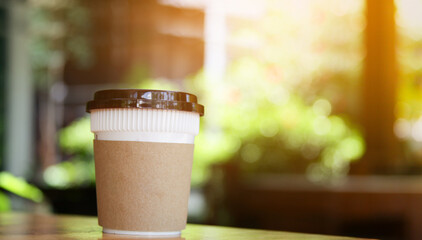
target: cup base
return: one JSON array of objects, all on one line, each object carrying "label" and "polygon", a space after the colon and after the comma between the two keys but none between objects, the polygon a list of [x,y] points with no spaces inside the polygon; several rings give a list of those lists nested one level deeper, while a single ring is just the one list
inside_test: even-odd
[{"label": "cup base", "polygon": [[119,230],[102,228],[104,233],[112,234],[131,235],[141,236],[148,237],[176,237],[181,235],[181,231],[163,232],[151,232],[135,231]]}]

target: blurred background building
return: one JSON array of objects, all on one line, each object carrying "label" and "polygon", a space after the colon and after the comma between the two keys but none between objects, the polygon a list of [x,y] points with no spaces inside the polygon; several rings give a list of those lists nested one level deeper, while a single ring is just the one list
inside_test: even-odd
[{"label": "blurred background building", "polygon": [[0,0],[0,211],[17,210],[95,215],[95,175],[93,167],[92,139],[85,104],[97,90],[109,88],[153,88],[188,91],[197,95],[207,112],[201,123],[201,132],[196,141],[189,214],[189,222],[292,231],[394,239],[417,239],[421,236],[422,172],[422,2],[418,0],[320,0],[312,1],[264,0],[195,1],[191,0],[50,0]]}]

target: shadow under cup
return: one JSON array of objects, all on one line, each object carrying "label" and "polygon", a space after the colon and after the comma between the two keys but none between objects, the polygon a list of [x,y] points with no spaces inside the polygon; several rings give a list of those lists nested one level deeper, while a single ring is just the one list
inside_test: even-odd
[{"label": "shadow under cup", "polygon": [[95,93],[94,100],[87,103],[87,112],[91,112],[91,130],[95,135],[94,145],[98,214],[99,225],[103,227],[104,233],[140,235],[147,236],[171,236],[180,235],[180,231],[186,227],[188,201],[190,189],[190,181],[195,137],[199,131],[199,119],[204,113],[204,107],[198,104],[196,96],[187,93],[155,90],[131,89],[127,90],[104,90]]}]

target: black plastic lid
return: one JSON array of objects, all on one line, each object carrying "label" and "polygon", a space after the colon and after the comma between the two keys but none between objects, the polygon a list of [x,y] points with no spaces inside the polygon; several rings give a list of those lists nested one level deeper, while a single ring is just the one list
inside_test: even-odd
[{"label": "black plastic lid", "polygon": [[144,108],[157,109],[178,110],[199,113],[200,117],[204,115],[204,106],[197,103],[197,98],[195,95],[183,92],[158,90],[138,89],[112,89],[108,90],[97,91],[94,95],[94,100],[88,102],[85,110],[89,113],[95,109],[122,108],[138,108],[142,109]]}]

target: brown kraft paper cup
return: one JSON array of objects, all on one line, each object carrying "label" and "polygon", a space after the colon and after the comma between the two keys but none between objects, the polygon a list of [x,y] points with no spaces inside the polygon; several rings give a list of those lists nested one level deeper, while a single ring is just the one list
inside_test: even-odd
[{"label": "brown kraft paper cup", "polygon": [[[107,233],[140,235],[147,236],[171,236],[178,235],[186,226],[194,143],[194,136],[199,132],[199,117],[203,115],[203,107],[196,103],[196,97],[186,93],[151,90],[104,90],[96,93],[93,101],[87,103],[87,111],[91,113],[91,131],[95,134],[94,147],[98,213],[99,225],[103,227],[103,231]],[[113,102],[115,97],[119,103]]]}]

